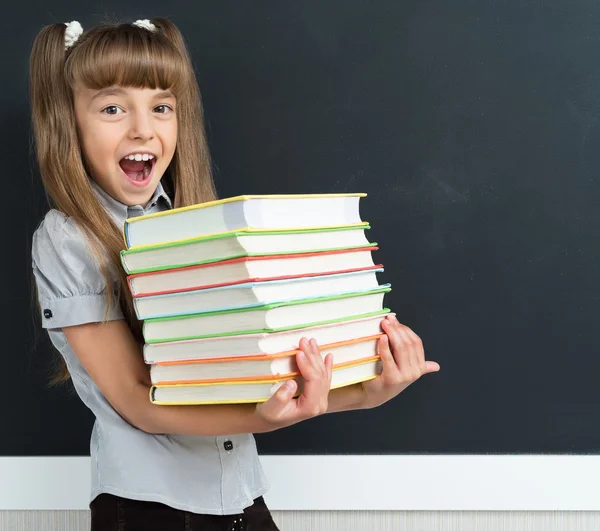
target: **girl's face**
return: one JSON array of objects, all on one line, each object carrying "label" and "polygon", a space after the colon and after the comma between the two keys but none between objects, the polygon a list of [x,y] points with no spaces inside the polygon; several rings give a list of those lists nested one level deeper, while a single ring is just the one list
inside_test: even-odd
[{"label": "girl's face", "polygon": [[74,93],[75,115],[84,157],[92,178],[113,198],[129,206],[138,205],[146,206],[174,155],[177,137],[176,99],[171,92],[158,89],[139,89],[116,86],[98,90],[77,86]]}]

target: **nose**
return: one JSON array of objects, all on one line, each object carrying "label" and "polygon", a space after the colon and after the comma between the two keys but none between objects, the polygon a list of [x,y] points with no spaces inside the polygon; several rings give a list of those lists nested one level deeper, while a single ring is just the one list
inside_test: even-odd
[{"label": "nose", "polygon": [[135,140],[139,139],[142,140],[148,140],[154,138],[154,123],[151,114],[142,112],[135,112],[131,114],[131,124],[129,134],[130,139]]}]

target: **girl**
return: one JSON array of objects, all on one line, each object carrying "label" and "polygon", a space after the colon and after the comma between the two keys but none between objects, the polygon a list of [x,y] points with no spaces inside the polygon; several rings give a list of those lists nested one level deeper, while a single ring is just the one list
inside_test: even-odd
[{"label": "girl", "polygon": [[327,412],[374,407],[391,399],[424,374],[439,370],[437,363],[425,361],[420,338],[389,316],[382,325],[385,333],[379,344],[384,370],[376,380],[329,392],[332,361],[330,354],[323,359],[314,340],[301,340],[297,362],[307,385],[298,399],[294,382],[281,387],[270,400],[260,405],[158,406],[149,403],[149,374],[141,355],[143,340],[119,257],[123,244],[119,229],[126,218],[212,200],[215,195],[204,131],[200,94],[184,40],[172,21],[160,18],[127,24],[103,25],[83,33],[78,22],[45,26],[34,41],[30,63],[31,103],[37,154],[44,187],[53,206],[33,235],[32,260],[42,323],[64,364],[57,381],[71,379],[79,396],[96,417],[90,444],[92,472],[91,500],[92,530],[277,530],[262,496],[268,490],[252,434],[275,430]]}]

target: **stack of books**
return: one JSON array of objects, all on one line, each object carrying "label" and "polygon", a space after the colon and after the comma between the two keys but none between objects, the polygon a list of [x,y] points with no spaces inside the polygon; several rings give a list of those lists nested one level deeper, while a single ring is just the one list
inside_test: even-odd
[{"label": "stack of books", "polygon": [[268,400],[284,381],[294,378],[301,394],[303,382],[295,360],[301,337],[316,338],[323,355],[334,354],[331,389],[371,379],[382,371],[376,343],[382,332],[380,324],[390,310],[383,307],[384,294],[391,289],[389,284],[379,285],[375,274],[384,270],[373,261],[372,252],[378,248],[364,234],[370,226],[359,217],[359,200],[366,194],[325,194],[317,195],[284,195],[240,196],[128,219],[123,228],[126,250],[120,252],[138,319],[143,320],[144,359],[150,366],[152,402],[159,404],[249,403]]}]

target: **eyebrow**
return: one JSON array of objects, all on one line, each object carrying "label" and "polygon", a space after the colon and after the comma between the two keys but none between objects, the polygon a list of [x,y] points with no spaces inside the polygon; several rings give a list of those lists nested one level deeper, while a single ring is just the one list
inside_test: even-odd
[{"label": "eyebrow", "polygon": [[[92,98],[92,101],[102,97],[116,95],[122,95],[127,94],[125,90],[119,87],[110,87],[99,90]],[[170,90],[166,90],[158,93],[153,96],[153,99],[175,98],[174,94]]]}]

